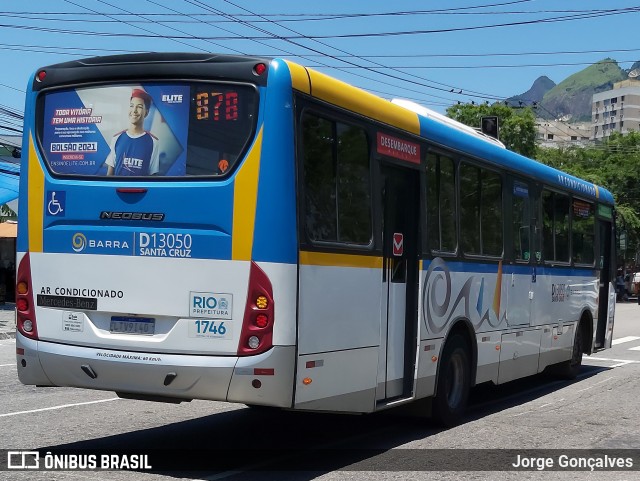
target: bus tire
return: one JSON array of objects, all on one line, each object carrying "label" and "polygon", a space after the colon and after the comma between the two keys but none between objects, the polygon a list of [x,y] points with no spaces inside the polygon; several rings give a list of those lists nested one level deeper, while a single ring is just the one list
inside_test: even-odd
[{"label": "bus tire", "polygon": [[468,343],[462,335],[454,334],[447,342],[444,349],[439,370],[435,397],[432,404],[432,418],[436,423],[446,427],[451,427],[459,424],[466,409],[469,396],[471,381],[471,366]]},{"label": "bus tire", "polygon": [[571,380],[575,379],[580,372],[584,350],[583,347],[583,334],[580,322],[576,330],[572,352],[572,356],[571,359],[562,363],[558,364],[556,372],[558,376],[564,379]]}]

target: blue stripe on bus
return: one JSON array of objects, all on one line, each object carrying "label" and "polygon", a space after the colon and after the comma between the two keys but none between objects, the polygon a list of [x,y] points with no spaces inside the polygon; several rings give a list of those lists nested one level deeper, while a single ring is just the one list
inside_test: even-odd
[{"label": "blue stripe on bus", "polygon": [[530,177],[536,180],[561,189],[570,191],[579,196],[613,205],[614,201],[612,194],[602,187],[597,187],[593,184],[580,179],[493,144],[487,141],[456,130],[439,122],[424,117],[418,116],[420,121],[421,135],[427,139],[457,151],[461,151],[469,155],[487,160],[497,166],[521,172],[524,177]]},{"label": "blue stripe on bus", "polygon": [[293,100],[291,88],[291,77],[288,66],[281,60],[274,60],[270,66],[267,91],[261,90],[261,98],[267,96],[261,110],[269,113],[268,121],[264,123],[261,163],[260,167],[257,206],[252,257],[257,261],[288,263],[292,264],[297,262],[297,232],[296,209],[297,202],[295,188],[296,180]]},{"label": "blue stripe on bus", "polygon": [[[578,267],[574,268],[564,266],[560,267],[543,265],[534,266],[528,265],[520,265],[502,264],[502,274],[532,275],[535,266],[536,275],[540,276],[544,275],[592,277],[596,275],[597,271],[595,269]],[[495,274],[498,270],[498,263],[493,263],[445,261],[447,266],[452,272],[483,273]],[[428,270],[432,260],[423,260],[423,270]]]},{"label": "blue stripe on bus", "polygon": [[[31,134],[30,125],[24,124],[21,155],[21,169],[19,185],[19,192],[23,193],[19,197],[19,205],[24,219],[26,213],[30,211],[29,204],[29,196],[25,194],[29,192],[28,182],[29,172],[28,164],[29,152],[29,138]],[[16,248],[17,252],[26,252],[29,250],[28,237],[28,224],[23,218],[19,225],[16,243]],[[31,92],[28,87],[26,97],[24,118],[29,119],[34,118],[34,111],[36,94]],[[27,85],[33,85],[35,77],[35,72],[29,78]]]}]

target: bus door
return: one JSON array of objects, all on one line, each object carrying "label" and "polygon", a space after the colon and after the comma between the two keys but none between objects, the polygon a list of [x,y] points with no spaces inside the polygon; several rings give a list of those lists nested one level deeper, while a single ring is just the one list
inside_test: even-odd
[{"label": "bus door", "polygon": [[[598,262],[600,267],[599,284],[599,295],[598,314],[595,343],[594,347],[596,350],[611,348],[613,323],[615,306],[615,290],[611,284],[613,268],[612,262],[616,259],[613,240],[613,230],[611,221],[599,218],[597,223],[599,232],[599,257],[596,261]],[[611,212],[610,208],[599,206],[599,214]]]},{"label": "bus door", "polygon": [[383,191],[383,262],[382,283],[383,291],[380,351],[378,369],[378,380],[377,401],[410,395],[412,389],[417,340],[418,261],[419,189],[419,173],[414,170],[385,166],[382,171]]},{"label": "bus door", "polygon": [[507,322],[509,326],[517,326],[530,324],[536,261],[534,248],[536,232],[535,219],[533,214],[536,200],[534,190],[530,184],[522,180],[510,179],[509,186],[511,193],[511,220],[512,232],[510,237],[513,246],[511,272],[507,272],[506,279],[503,279],[503,286],[505,281],[507,285]]},{"label": "bus door", "polygon": [[501,348],[499,352],[499,362],[498,383],[501,384],[525,376],[538,373],[538,361],[540,353],[541,333],[535,329],[526,329],[537,322],[536,308],[541,303],[536,299],[541,289],[536,277],[540,256],[540,231],[537,227],[538,198],[535,185],[516,178],[508,184],[511,191],[511,226],[512,258],[511,271],[503,279],[503,287],[506,279],[507,287],[507,326],[517,328],[515,332],[503,333],[501,337]]}]

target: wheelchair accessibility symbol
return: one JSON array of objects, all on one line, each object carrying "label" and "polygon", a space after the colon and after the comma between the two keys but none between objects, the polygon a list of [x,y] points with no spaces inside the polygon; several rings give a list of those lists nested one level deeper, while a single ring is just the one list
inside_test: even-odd
[{"label": "wheelchair accessibility symbol", "polygon": [[65,209],[66,193],[65,191],[47,191],[47,216],[64,216]]}]

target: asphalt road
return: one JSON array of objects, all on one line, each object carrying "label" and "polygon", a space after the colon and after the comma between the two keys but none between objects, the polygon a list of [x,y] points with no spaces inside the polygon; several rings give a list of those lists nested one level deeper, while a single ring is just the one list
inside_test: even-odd
[{"label": "asphalt road", "polygon": [[[640,449],[640,425],[637,421],[640,410],[640,307],[636,302],[618,303],[613,348],[585,358],[582,373],[576,381],[559,381],[543,374],[502,386],[482,386],[473,391],[473,402],[465,423],[453,429],[441,430],[422,419],[390,415],[354,416],[271,411],[224,403],[199,401],[175,405],[118,399],[113,393],[65,388],[40,388],[21,385],[17,379],[15,363],[15,340],[0,340],[0,446],[10,450],[49,449],[72,449],[81,452],[104,453],[114,450],[162,453],[165,459],[185,459],[185,466],[202,461],[219,468],[196,472],[180,471],[167,473],[119,471],[0,472],[0,480],[30,480],[91,481],[203,479],[216,480],[309,480],[410,479],[423,480],[456,479],[512,479],[517,475],[512,471],[477,472],[431,471],[427,462],[415,463],[436,449],[449,449],[447,453],[435,452],[437,456],[450,458],[454,463],[485,462],[485,452],[464,451],[471,449],[508,449],[512,450],[555,449],[558,454],[574,449],[609,449],[612,454],[627,449]],[[640,479],[640,473],[628,471],[606,472],[556,472],[517,472],[518,479],[590,479],[623,480]],[[261,467],[275,462],[279,467],[297,463],[313,465],[314,471],[260,472]],[[243,460],[241,468],[225,469],[225,461]]]}]

